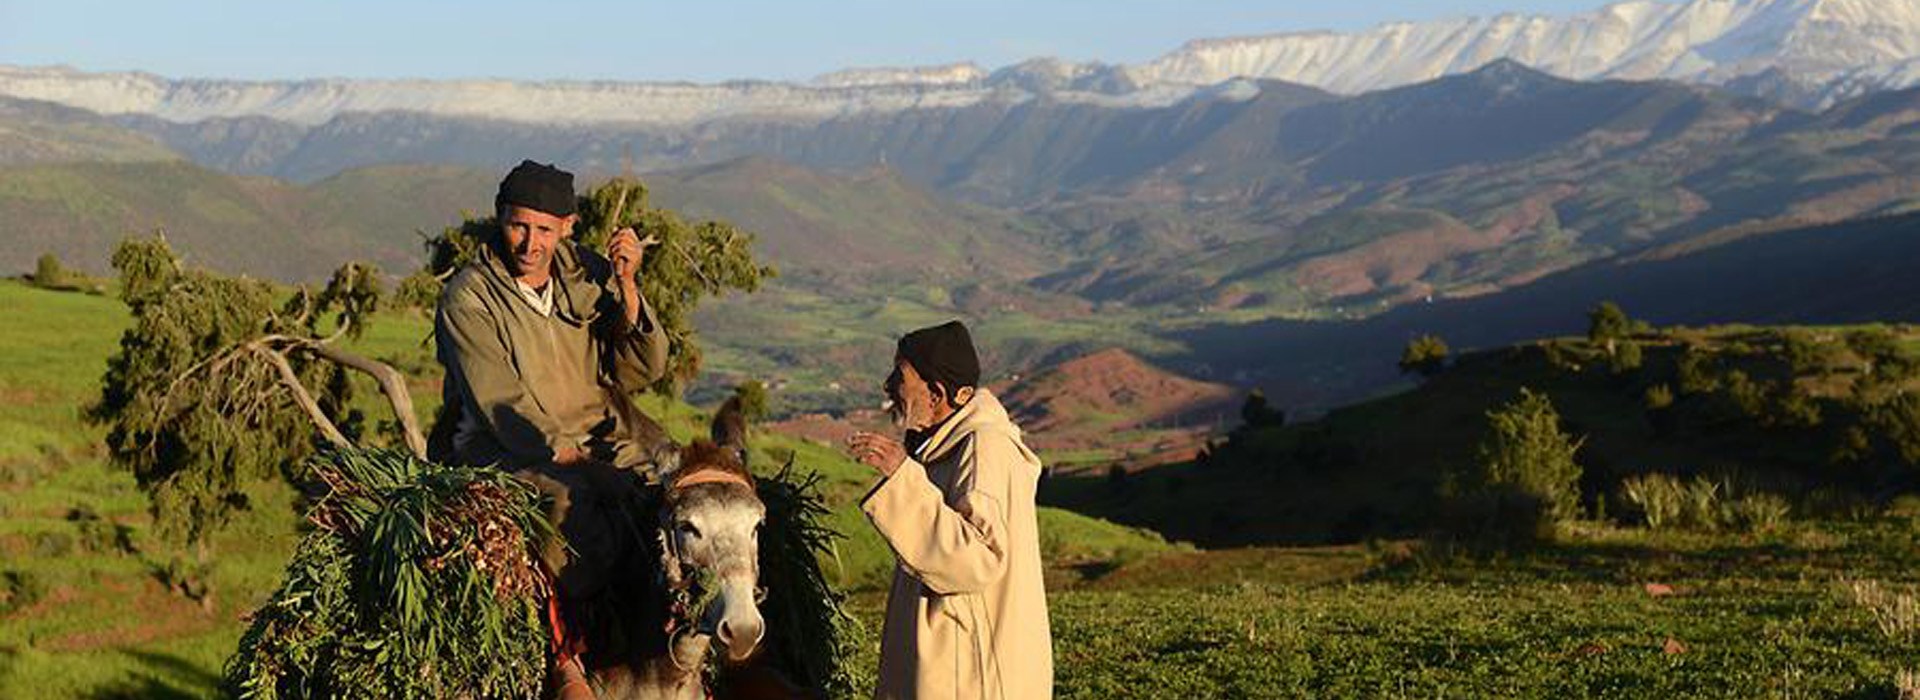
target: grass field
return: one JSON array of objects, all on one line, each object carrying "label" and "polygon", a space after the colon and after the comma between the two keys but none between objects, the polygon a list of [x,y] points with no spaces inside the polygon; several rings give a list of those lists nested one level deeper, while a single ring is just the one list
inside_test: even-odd
[{"label": "grass field", "polygon": [[[1042,512],[1060,698],[1497,697],[1897,697],[1900,672],[1920,669],[1920,622],[1912,608],[1920,545],[1912,509],[1876,514],[1854,522],[1796,522],[1764,535],[1657,533],[1599,525],[1582,526],[1536,552],[1487,558],[1446,557],[1409,541],[1361,546],[1200,550],[1071,512]],[[276,585],[299,525],[284,487],[262,486],[251,509],[219,539],[214,604],[206,609],[168,590],[160,576],[175,551],[149,533],[144,501],[129,476],[104,463],[99,430],[81,419],[126,315],[111,298],[46,292],[0,281],[0,450],[0,581],[22,581],[35,602],[0,615],[0,698],[211,697],[249,609]],[[850,505],[869,483],[864,471],[825,446],[778,436],[758,436],[756,465],[770,469],[787,460],[822,473],[838,508],[832,520],[846,535],[832,567],[842,584],[855,591],[855,613],[876,622],[890,556]],[[437,400],[420,319],[384,318],[359,348],[412,372],[424,412]],[[684,437],[705,422],[698,408],[652,399],[644,407]],[[1883,582],[1895,594],[1875,607],[1858,601],[1859,581]]]}]

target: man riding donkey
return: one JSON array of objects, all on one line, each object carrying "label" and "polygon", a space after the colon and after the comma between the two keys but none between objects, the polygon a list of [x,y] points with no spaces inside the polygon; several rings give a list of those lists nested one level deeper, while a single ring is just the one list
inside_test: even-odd
[{"label": "man riding donkey", "polygon": [[[554,498],[553,519],[576,556],[569,559],[555,548],[546,559],[557,575],[559,606],[564,618],[606,588],[599,565],[619,555],[609,520],[613,487],[604,485],[610,469],[661,468],[653,448],[662,442],[645,433],[659,431],[627,403],[626,390],[650,385],[667,371],[668,342],[636,280],[646,247],[630,227],[613,233],[604,258],[571,242],[577,220],[573,176],[550,165],[524,161],[502,179],[495,199],[499,233],[481,247],[475,259],[449,279],[436,313],[437,357],[446,370],[443,415],[431,451],[436,460],[469,465],[492,465],[519,473]],[[593,698],[576,655],[559,654],[549,680],[550,691],[560,698]]]},{"label": "man riding donkey", "polygon": [[978,387],[980,365],[967,328],[958,321],[913,332],[901,338],[885,388],[895,422],[906,430],[906,442],[871,433],[857,433],[848,441],[852,455],[883,476],[860,506],[894,552],[898,561],[888,599],[875,698],[1025,700],[1051,697],[1053,679],[1050,634],[1043,582],[1035,499],[1041,464],[1000,402],[987,389]]}]

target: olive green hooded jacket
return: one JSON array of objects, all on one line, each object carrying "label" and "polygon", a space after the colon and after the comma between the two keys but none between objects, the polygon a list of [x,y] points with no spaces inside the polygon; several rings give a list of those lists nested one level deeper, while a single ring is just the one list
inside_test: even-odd
[{"label": "olive green hooded jacket", "polygon": [[446,370],[442,396],[448,409],[459,411],[450,458],[465,464],[491,464],[514,469],[551,463],[557,451],[573,447],[624,467],[641,459],[625,436],[631,434],[610,402],[613,386],[635,391],[659,379],[667,369],[668,342],[644,296],[638,324],[627,323],[607,259],[564,242],[555,250],[551,314],[542,314],[523,294],[491,246],[483,246],[478,258],[456,273],[446,285],[437,310],[435,326],[438,359]]}]

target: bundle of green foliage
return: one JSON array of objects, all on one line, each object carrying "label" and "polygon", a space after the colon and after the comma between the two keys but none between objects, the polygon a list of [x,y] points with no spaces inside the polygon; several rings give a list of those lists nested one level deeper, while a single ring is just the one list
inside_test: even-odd
[{"label": "bundle of green foliage", "polygon": [[[653,389],[671,394],[698,375],[702,357],[692,324],[692,313],[702,298],[732,291],[754,292],[763,279],[777,274],[773,267],[756,264],[749,249],[754,236],[724,221],[689,222],[671,210],[651,206],[647,187],[637,180],[617,178],[594,188],[580,199],[573,242],[588,249],[601,252],[614,231],[629,227],[659,243],[647,250],[639,272],[641,291],[652,305],[660,325],[670,339],[669,370]],[[399,294],[402,304],[432,309],[440,293],[440,282],[474,259],[498,233],[495,216],[467,220],[427,240],[429,259],[424,269],[402,282]]]},{"label": "bundle of green foliage", "polygon": [[780,669],[801,686],[818,690],[831,698],[851,698],[873,686],[872,670],[854,663],[869,640],[859,621],[844,611],[845,596],[832,586],[820,564],[822,554],[832,556],[837,540],[844,537],[825,524],[830,512],[819,486],[823,478],[818,472],[796,475],[791,462],[774,476],[756,479],[758,495],[768,511],[760,539],[761,586],[769,592],[761,611],[768,627],[764,643]]},{"label": "bundle of green foliage", "polygon": [[240,698],[314,698],[347,696],[385,698],[534,697],[542,686],[548,643],[544,612],[550,588],[537,560],[538,548],[554,534],[534,488],[498,470],[444,467],[395,451],[329,452],[313,462],[313,472],[329,489],[307,515],[316,528],[301,544],[281,588],[258,610],[225,674],[228,691]]}]

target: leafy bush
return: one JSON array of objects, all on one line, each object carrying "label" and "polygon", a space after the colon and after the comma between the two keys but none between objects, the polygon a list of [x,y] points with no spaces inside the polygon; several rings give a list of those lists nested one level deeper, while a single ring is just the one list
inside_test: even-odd
[{"label": "leafy bush", "polygon": [[1910,587],[1890,586],[1876,580],[1843,580],[1843,584],[1854,603],[1870,612],[1878,628],[1889,641],[1904,641],[1920,635],[1920,601]]},{"label": "leafy bush", "polygon": [[45,586],[36,576],[29,572],[7,570],[0,572],[0,615],[5,615],[30,606],[41,599],[45,592]]},{"label": "leafy bush", "polygon": [[768,391],[763,383],[753,380],[748,380],[736,386],[732,397],[738,399],[742,417],[749,421],[757,421],[765,417],[769,411],[769,402]]},{"label": "leafy bush", "polygon": [[1260,429],[1285,426],[1287,414],[1282,410],[1273,408],[1262,390],[1256,388],[1249,392],[1241,407],[1242,429]]},{"label": "leafy bush", "polygon": [[1622,480],[1621,493],[1638,514],[1643,525],[1651,529],[1683,529],[1709,532],[1731,527],[1747,532],[1763,532],[1775,529],[1786,521],[1793,508],[1785,499],[1775,494],[1756,492],[1733,497],[1728,483],[1703,477],[1684,480],[1667,474],[1647,474]]},{"label": "leafy bush", "polygon": [[1441,509],[1439,531],[1445,544],[1466,546],[1469,550],[1506,552],[1524,551],[1553,537],[1556,521],[1550,517],[1548,504],[1537,494],[1529,492],[1511,484],[1499,484],[1456,495],[1448,499]]},{"label": "leafy bush", "polygon": [[1681,514],[1685,507],[1684,487],[1676,478],[1663,474],[1648,474],[1627,479],[1622,482],[1622,492],[1628,502],[1638,510],[1642,521],[1648,528],[1659,530],[1675,526],[1680,522]]},{"label": "leafy bush", "polygon": [[1633,322],[1615,302],[1607,301],[1602,303],[1588,314],[1589,321],[1588,340],[1596,345],[1603,346],[1610,356],[1614,354],[1619,341],[1629,338],[1633,330]]},{"label": "leafy bush", "polygon": [[31,280],[35,286],[51,289],[62,289],[68,284],[68,273],[55,255],[50,252],[39,257]]},{"label": "leafy bush", "polygon": [[1667,409],[1673,406],[1675,398],[1672,388],[1666,384],[1658,384],[1647,389],[1644,394],[1643,403],[1646,409],[1650,411],[1657,411]]},{"label": "leafy bush", "polygon": [[1697,347],[1689,346],[1682,354],[1677,367],[1677,376],[1680,392],[1684,395],[1694,395],[1712,392],[1720,388],[1720,381],[1716,374],[1715,362],[1711,354]]},{"label": "leafy bush", "polygon": [[1547,520],[1564,523],[1580,516],[1580,498],[1579,481],[1583,470],[1574,458],[1582,443],[1561,431],[1559,413],[1545,395],[1523,388],[1515,401],[1488,413],[1489,433],[1479,448],[1478,473],[1473,485],[1479,488],[1509,486],[1540,499]]},{"label": "leafy bush", "polygon": [[1609,361],[1609,370],[1616,375],[1622,375],[1637,371],[1644,365],[1644,356],[1642,348],[1639,343],[1629,340],[1622,340],[1617,343]]},{"label": "leafy bush", "polygon": [[1402,373],[1417,373],[1424,377],[1434,377],[1444,369],[1451,350],[1442,338],[1431,335],[1423,335],[1410,342],[1405,348],[1398,364]]},{"label": "leafy bush", "polygon": [[1751,533],[1768,532],[1778,529],[1790,517],[1792,509],[1790,503],[1783,497],[1768,493],[1748,493],[1732,501],[1729,508],[1729,523],[1740,530]]}]

